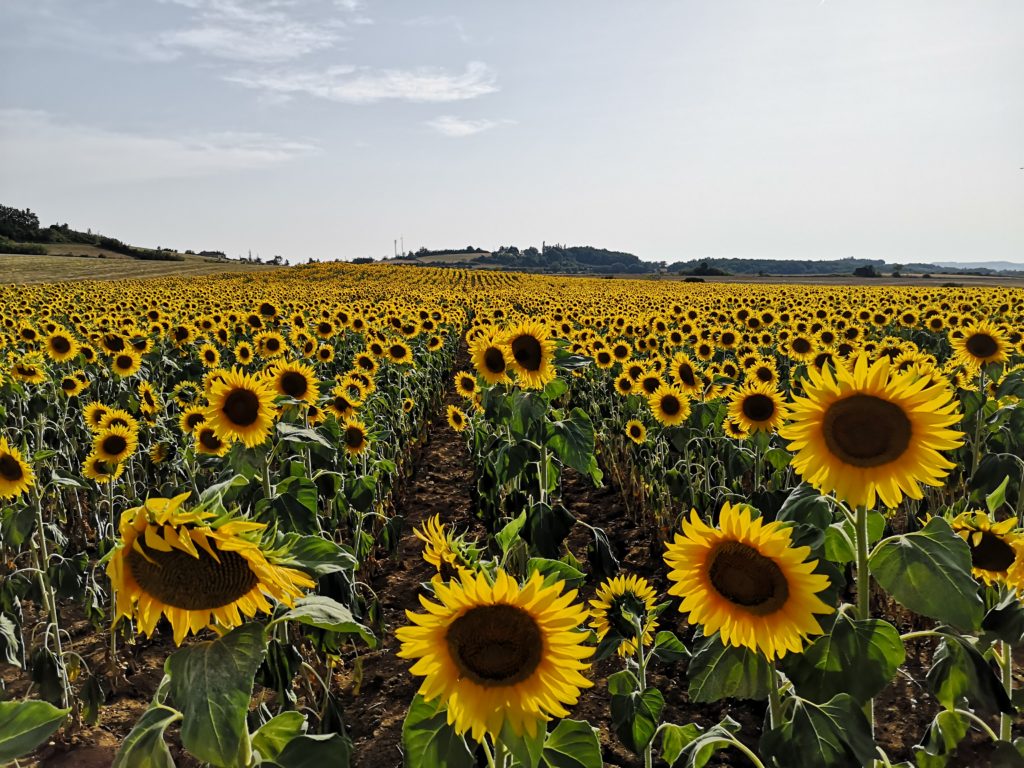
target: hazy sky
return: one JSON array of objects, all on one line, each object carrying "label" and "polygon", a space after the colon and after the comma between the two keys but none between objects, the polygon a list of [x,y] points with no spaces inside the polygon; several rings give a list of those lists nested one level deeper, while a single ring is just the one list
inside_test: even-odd
[{"label": "hazy sky", "polygon": [[346,0],[0,0],[0,203],[35,209],[45,225],[60,220],[142,245],[284,255],[292,260],[391,255],[393,239],[404,236],[406,249],[562,242],[626,250],[653,261],[715,256],[821,258],[868,257],[899,261],[1024,259],[1024,3],[1019,0],[724,0],[684,1],[524,0],[461,2]]}]

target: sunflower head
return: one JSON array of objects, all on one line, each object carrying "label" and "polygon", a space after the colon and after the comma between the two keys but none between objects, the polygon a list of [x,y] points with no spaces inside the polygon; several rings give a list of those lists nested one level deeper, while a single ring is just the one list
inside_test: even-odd
[{"label": "sunflower head", "polygon": [[278,395],[309,403],[316,403],[319,398],[319,383],[315,372],[310,366],[296,362],[287,362],[276,366],[271,379],[275,390]]},{"label": "sunflower head", "polygon": [[730,420],[740,424],[749,432],[760,431],[773,432],[784,420],[787,410],[781,395],[771,383],[748,382],[734,392],[729,407],[728,416]]},{"label": "sunflower head", "polygon": [[437,573],[432,580],[435,584],[438,580],[443,583],[472,574],[472,570],[465,567],[460,552],[460,543],[439,520],[439,515],[433,515],[419,528],[414,529],[414,535],[424,543],[423,559],[435,568]]},{"label": "sunflower head", "polygon": [[680,424],[686,420],[690,413],[689,397],[679,387],[668,384],[663,384],[647,398],[654,417],[662,424],[666,426],[674,426]]},{"label": "sunflower head", "polygon": [[141,632],[151,636],[161,615],[166,616],[173,629],[175,642],[179,645],[187,634],[208,627],[233,628],[243,623],[243,617],[272,611],[268,596],[289,606],[315,583],[300,571],[281,565],[281,553],[271,551],[261,540],[266,524],[249,521],[220,509],[181,509],[189,493],[173,498],[148,499],[142,506],[123,512],[120,523],[120,542],[106,568],[116,594],[116,616],[137,618]]},{"label": "sunflower head", "polygon": [[447,420],[449,425],[457,432],[461,432],[468,426],[468,418],[465,412],[454,405],[449,405],[447,408]]},{"label": "sunflower head", "polygon": [[34,471],[30,465],[26,462],[17,448],[10,445],[5,437],[0,437],[0,499],[9,499],[14,498],[29,490],[35,483]]},{"label": "sunflower head", "polygon": [[133,455],[138,446],[137,433],[125,426],[113,426],[105,429],[96,435],[93,441],[93,453],[106,461],[113,463],[120,463]]},{"label": "sunflower head", "polygon": [[634,419],[627,422],[625,429],[626,436],[638,445],[643,444],[647,438],[647,431],[645,426],[638,420]]},{"label": "sunflower head", "polygon": [[542,388],[556,376],[556,370],[552,363],[555,345],[546,328],[536,321],[526,321],[511,328],[503,338],[507,362],[517,375],[518,383],[525,388]]},{"label": "sunflower head", "polygon": [[1016,530],[1018,519],[1012,517],[996,523],[984,511],[967,511],[952,519],[951,528],[969,545],[972,561],[972,572],[975,577],[992,586],[1002,583],[1019,592],[1024,592],[1024,536]]},{"label": "sunflower head", "polygon": [[341,425],[342,437],[342,442],[346,451],[353,456],[358,455],[367,450],[370,444],[369,433],[366,424],[359,420],[351,417]]},{"label": "sunflower head", "polygon": [[578,630],[586,620],[586,610],[575,601],[576,591],[564,592],[563,581],[545,587],[543,577],[535,571],[523,587],[500,569],[491,583],[486,574],[469,575],[448,585],[435,585],[438,603],[421,598],[427,613],[406,612],[411,624],[395,631],[401,644],[400,657],[417,660],[410,673],[425,678],[419,690],[427,702],[440,698],[447,707],[447,720],[460,735],[469,731],[473,739],[480,741],[487,734],[495,738],[506,724],[517,734],[536,735],[540,722],[569,715],[565,705],[577,703],[581,690],[592,685],[581,673],[590,667],[584,660],[593,654],[593,648],[584,645],[587,634]]},{"label": "sunflower head", "polygon": [[209,397],[209,405],[205,413],[207,423],[215,430],[223,441],[239,440],[249,447],[260,445],[267,439],[275,417],[274,394],[271,384],[260,378],[236,369],[224,374],[221,380],[212,385]]},{"label": "sunflower head", "polygon": [[722,507],[718,529],[709,526],[692,510],[689,520],[684,519],[681,531],[667,547],[665,560],[669,567],[670,593],[683,598],[679,611],[688,614],[689,622],[702,625],[706,636],[720,631],[723,643],[760,652],[770,659],[801,651],[807,636],[822,633],[814,614],[829,614],[834,610],[817,596],[830,585],[827,576],[814,572],[818,561],[807,561],[810,548],[791,546],[791,531],[780,522],[766,523],[759,517],[753,517],[751,507],[726,504]]},{"label": "sunflower head", "polygon": [[466,371],[459,371],[454,374],[454,382],[456,391],[462,396],[471,400],[477,391],[477,380],[476,376]]},{"label": "sunflower head", "polygon": [[1009,345],[1003,332],[995,325],[987,321],[982,321],[950,333],[950,340],[954,353],[954,360],[975,372],[980,368],[990,363],[1004,362],[1008,360]]},{"label": "sunflower head", "polygon": [[600,641],[612,630],[623,639],[616,650],[619,656],[625,657],[634,655],[637,651],[638,627],[643,646],[648,646],[653,643],[654,633],[658,624],[656,616],[656,594],[646,579],[634,575],[624,576],[620,575],[607,580],[597,590],[595,599],[591,601],[591,625]]}]

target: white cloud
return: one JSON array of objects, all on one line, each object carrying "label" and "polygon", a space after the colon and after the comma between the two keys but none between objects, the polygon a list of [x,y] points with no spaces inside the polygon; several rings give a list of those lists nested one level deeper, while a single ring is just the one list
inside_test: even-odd
[{"label": "white cloud", "polygon": [[454,116],[446,115],[427,121],[426,125],[443,135],[454,138],[461,138],[477,134],[490,129],[506,121],[496,121],[485,119],[465,119]]},{"label": "white cloud", "polygon": [[189,9],[194,13],[189,26],[159,34],[155,41],[155,48],[173,53],[195,51],[211,57],[242,62],[277,63],[292,60],[330,47],[340,39],[340,31],[345,25],[341,19],[318,19],[304,20],[289,12],[295,4],[284,0],[163,0]]},{"label": "white cloud", "polygon": [[442,69],[425,67],[407,70],[382,69],[348,66],[336,66],[317,71],[242,72],[226,76],[226,80],[251,88],[282,94],[304,94],[342,103],[363,104],[387,100],[438,103],[470,99],[498,91],[494,71],[481,62],[470,62],[463,73],[453,73]]},{"label": "white cloud", "polygon": [[176,137],[131,133],[59,122],[46,112],[0,108],[0,164],[4,169],[3,179],[11,187],[135,182],[147,180],[202,177],[214,174],[273,167],[317,151],[314,145],[257,133],[225,132]]}]

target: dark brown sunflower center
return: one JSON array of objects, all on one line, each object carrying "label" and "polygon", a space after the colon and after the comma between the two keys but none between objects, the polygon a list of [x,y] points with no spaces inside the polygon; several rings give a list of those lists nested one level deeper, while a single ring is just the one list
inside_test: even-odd
[{"label": "dark brown sunflower center", "polygon": [[210,429],[203,429],[199,436],[199,442],[206,448],[210,450],[218,450],[223,446],[223,442],[217,436],[214,430]]},{"label": "dark brown sunflower center", "polygon": [[111,456],[119,456],[127,449],[127,440],[124,436],[113,434],[115,435],[109,435],[103,440],[102,445],[104,452]]},{"label": "dark brown sunflower center", "polygon": [[970,546],[973,567],[994,572],[1005,572],[1012,566],[1016,559],[1016,552],[1009,544],[996,534],[987,531],[983,533],[979,544]]},{"label": "dark brown sunflower center", "polygon": [[616,358],[620,360],[625,359],[629,354],[629,348],[623,345],[618,345],[613,348],[613,353]]},{"label": "dark brown sunflower center", "polygon": [[21,463],[10,454],[5,454],[0,457],[0,478],[8,482],[16,482],[22,479],[24,474]]},{"label": "dark brown sunflower center", "polygon": [[525,334],[517,337],[511,343],[511,349],[516,362],[526,370],[532,372],[540,370],[542,361],[542,346],[540,341],[531,335]]},{"label": "dark brown sunflower center", "polygon": [[772,370],[769,368],[761,366],[757,368],[755,372],[755,376],[759,381],[767,383],[772,382],[774,378]]},{"label": "dark brown sunflower center", "polygon": [[362,445],[365,439],[365,434],[358,426],[350,426],[345,431],[344,439],[347,446],[351,448],[357,448]]},{"label": "dark brown sunflower center", "polygon": [[286,371],[280,379],[281,386],[285,393],[290,397],[298,399],[305,395],[308,389],[308,382],[305,376],[301,373],[294,371]]},{"label": "dark brown sunflower center", "polygon": [[222,411],[231,423],[237,426],[245,427],[251,425],[258,419],[260,410],[260,401],[257,394],[247,389],[236,389],[229,394],[225,400]]},{"label": "dark brown sunflower center", "polygon": [[809,341],[803,338],[798,337],[792,341],[792,349],[799,354],[807,354],[811,349],[811,345]]},{"label": "dark brown sunflower center", "polygon": [[912,433],[912,425],[902,408],[896,404],[875,396],[859,394],[838,401],[831,405],[824,415],[823,434],[826,445],[831,453],[845,463],[860,467],[874,467],[891,462],[902,456],[909,447]]},{"label": "dark brown sunflower center", "polygon": [[268,338],[265,342],[265,347],[268,351],[275,352],[280,349],[280,341],[275,338]]},{"label": "dark brown sunflower center", "polygon": [[520,608],[509,605],[486,605],[472,608],[458,618],[449,626],[446,637],[449,652],[461,674],[478,684],[486,686],[511,686],[528,679],[539,666],[544,648],[543,638],[540,629],[530,614]]},{"label": "dark brown sunflower center", "polygon": [[506,364],[504,355],[499,348],[491,347],[485,351],[483,359],[484,365],[489,372],[496,374],[504,373],[506,369]]},{"label": "dark brown sunflower center", "polygon": [[744,398],[742,405],[742,413],[750,420],[756,422],[761,422],[768,421],[775,414],[776,408],[774,400],[767,395],[760,393],[755,393]]},{"label": "dark brown sunflower center", "polygon": [[401,345],[393,345],[390,349],[390,354],[393,358],[398,359],[402,359],[406,356],[407,352],[406,348]]},{"label": "dark brown sunflower center", "polygon": [[126,556],[130,572],[142,590],[163,604],[186,610],[204,610],[215,609],[229,604],[251,591],[258,583],[257,576],[251,569],[247,560],[236,552],[217,550],[220,563],[203,550],[197,548],[198,559],[175,548],[168,552],[145,549],[152,563],[132,548]]},{"label": "dark brown sunflower center", "polygon": [[51,339],[51,346],[58,354],[65,354],[70,351],[71,345],[68,339],[59,336]]},{"label": "dark brown sunflower center", "polygon": [[119,369],[129,369],[134,365],[134,361],[132,357],[128,355],[119,355],[116,359],[116,364]]},{"label": "dark brown sunflower center", "polygon": [[635,439],[640,439],[642,432],[642,427],[636,424],[630,425],[630,436]]},{"label": "dark brown sunflower center", "polygon": [[682,408],[682,404],[677,396],[669,394],[662,397],[660,403],[660,407],[663,413],[670,417],[679,414]]},{"label": "dark brown sunflower center", "polygon": [[985,358],[992,356],[998,352],[998,345],[995,339],[990,335],[983,333],[976,333],[969,337],[966,342],[966,348],[974,357]]},{"label": "dark brown sunflower center", "polygon": [[686,386],[691,387],[696,385],[696,378],[693,368],[688,364],[681,364],[678,369],[678,376],[681,382]]},{"label": "dark brown sunflower center", "polygon": [[709,571],[709,578],[713,586],[724,598],[758,615],[767,615],[775,612],[784,606],[789,596],[788,581],[775,561],[762,555],[754,548],[737,541],[728,541],[719,545],[712,555]]},{"label": "dark brown sunflower center", "polygon": [[71,392],[77,388],[79,382],[76,379],[68,377],[63,379],[61,383],[61,388],[65,391]]}]

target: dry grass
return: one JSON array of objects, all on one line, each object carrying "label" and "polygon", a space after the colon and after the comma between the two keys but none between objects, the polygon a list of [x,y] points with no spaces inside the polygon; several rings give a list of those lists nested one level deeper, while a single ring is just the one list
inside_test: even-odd
[{"label": "dry grass", "polygon": [[60,255],[22,255],[0,254],[0,283],[37,283],[85,280],[110,280],[152,277],[172,275],[179,276],[201,275],[222,272],[261,271],[277,267],[226,261],[219,261],[197,256],[185,256],[183,261],[156,261],[140,260],[104,251],[93,246],[74,245],[57,247],[71,248],[73,254],[82,254],[87,257]]}]

